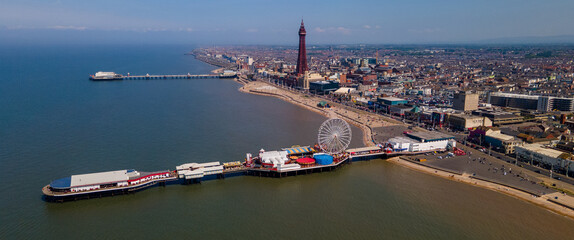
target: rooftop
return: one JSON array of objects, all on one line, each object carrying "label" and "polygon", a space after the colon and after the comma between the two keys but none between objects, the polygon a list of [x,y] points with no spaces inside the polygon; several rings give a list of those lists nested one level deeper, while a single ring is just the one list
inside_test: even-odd
[{"label": "rooftop", "polygon": [[450,139],[454,139],[454,136],[449,135],[442,133],[434,131],[432,132],[415,132],[407,133],[408,136],[412,138],[416,139],[422,142],[431,141],[443,140]]},{"label": "rooftop", "polygon": [[399,137],[394,137],[389,139],[388,142],[393,142],[410,143],[418,143],[418,141],[416,141],[413,139],[401,136],[397,136]]},{"label": "rooftop", "polygon": [[380,99],[382,99],[388,101],[407,101],[404,99],[393,97],[384,97]]},{"label": "rooftop", "polygon": [[459,118],[470,119],[476,119],[480,118],[481,119],[485,117],[476,115],[464,114],[453,114],[450,116],[461,117]]},{"label": "rooftop", "polygon": [[497,131],[493,131],[495,132],[489,132],[488,131],[487,136],[490,137],[501,140],[505,141],[509,141],[514,140],[514,137]]},{"label": "rooftop", "polygon": [[370,146],[372,147],[366,147],[350,149],[348,149],[345,151],[349,153],[354,152],[358,152],[373,151],[380,150],[380,147],[374,146]]},{"label": "rooftop", "polygon": [[80,186],[97,185],[105,183],[111,183],[115,182],[126,181],[131,178],[139,176],[138,172],[134,170],[117,170],[119,171],[114,171],[94,173],[75,175],[73,175],[70,177],[54,180],[50,185],[51,187],[56,188],[67,188]]},{"label": "rooftop", "polygon": [[539,144],[525,144],[522,146],[517,146],[517,148],[523,148],[530,151],[547,156],[555,158],[557,158],[561,155],[564,154],[562,153],[564,152],[553,149],[543,147],[543,145]]}]

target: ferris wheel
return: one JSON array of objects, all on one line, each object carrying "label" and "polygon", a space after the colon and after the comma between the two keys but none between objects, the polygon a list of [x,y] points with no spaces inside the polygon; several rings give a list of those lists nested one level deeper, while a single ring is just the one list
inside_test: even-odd
[{"label": "ferris wheel", "polygon": [[325,152],[330,154],[334,154],[339,153],[343,151],[347,148],[351,141],[352,133],[350,126],[347,122],[339,118],[331,118],[322,123],[319,129],[318,138],[318,143],[320,148]]}]

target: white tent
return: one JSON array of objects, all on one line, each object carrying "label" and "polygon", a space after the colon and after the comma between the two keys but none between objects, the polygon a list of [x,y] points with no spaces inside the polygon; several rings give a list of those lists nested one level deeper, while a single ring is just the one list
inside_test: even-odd
[{"label": "white tent", "polygon": [[354,88],[340,87],[342,88],[340,88],[333,93],[336,94],[344,94],[353,93],[357,90]]},{"label": "white tent", "polygon": [[275,168],[277,165],[284,164],[288,159],[287,155],[288,155],[287,151],[271,151],[267,152],[263,152],[258,155],[263,163],[272,163]]}]

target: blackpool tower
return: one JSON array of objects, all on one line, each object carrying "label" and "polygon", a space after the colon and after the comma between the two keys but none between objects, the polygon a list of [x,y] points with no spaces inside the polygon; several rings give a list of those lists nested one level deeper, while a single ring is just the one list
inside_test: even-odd
[{"label": "blackpool tower", "polygon": [[307,70],[308,70],[307,61],[306,51],[305,40],[306,32],[304,26],[303,19],[298,33],[299,35],[299,48],[297,64],[296,71],[298,76],[304,75]]}]

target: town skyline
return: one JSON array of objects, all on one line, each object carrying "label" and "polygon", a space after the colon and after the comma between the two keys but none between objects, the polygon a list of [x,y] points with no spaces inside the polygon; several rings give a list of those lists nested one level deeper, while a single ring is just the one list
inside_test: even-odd
[{"label": "town skyline", "polygon": [[167,3],[125,1],[120,3],[109,1],[93,2],[57,1],[17,1],[7,0],[0,12],[0,32],[4,36],[3,43],[166,43],[217,44],[292,44],[297,24],[304,18],[308,33],[307,44],[426,44],[521,43],[574,43],[574,29],[568,25],[574,18],[568,11],[574,8],[574,3],[560,0],[549,3],[537,1],[488,1],[474,2],[442,1],[430,3],[417,0],[396,2],[392,1],[362,1],[350,3],[339,1],[317,1],[313,2],[291,1],[287,4],[261,1],[238,2],[222,1],[216,3],[175,1]]}]

